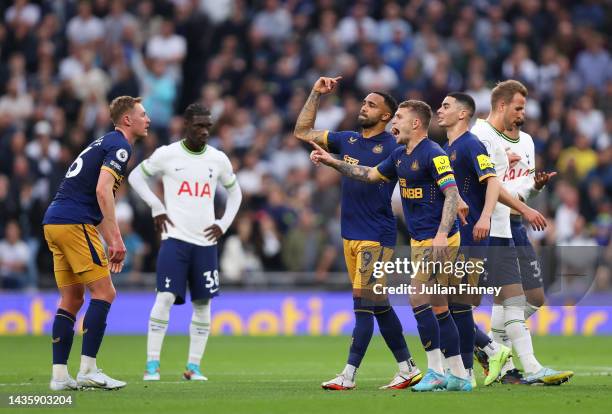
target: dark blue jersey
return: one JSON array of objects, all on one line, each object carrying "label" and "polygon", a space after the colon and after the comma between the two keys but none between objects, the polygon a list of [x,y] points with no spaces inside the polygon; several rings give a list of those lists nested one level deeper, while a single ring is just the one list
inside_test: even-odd
[{"label": "dark blue jersey", "polygon": [[[421,141],[408,155],[406,147],[400,147],[393,151],[391,155],[376,167],[384,179],[391,180],[399,179],[400,191],[404,214],[410,236],[413,240],[420,241],[434,238],[440,225],[445,197],[443,193],[444,189],[456,185],[451,165],[447,155],[439,145],[427,138]],[[456,223],[447,235],[451,236],[457,232],[458,228]]]},{"label": "dark blue jersey", "polygon": [[[396,222],[391,207],[391,197],[397,180],[391,180],[387,183],[371,184],[342,176],[341,230],[342,238],[350,240],[365,240],[378,241],[384,246],[395,246],[396,240]],[[339,154],[342,160],[350,164],[374,167],[388,156],[398,146],[393,135],[385,132],[369,138],[364,138],[360,133],[351,131],[326,132],[324,146],[332,153]]]},{"label": "dark blue jersey", "polygon": [[91,143],[88,147],[83,150],[69,168],[53,200],[45,213],[43,224],[89,224],[98,225],[103,219],[96,195],[96,188],[101,169],[109,171],[115,178],[114,192],[118,188],[125,176],[132,150],[127,140],[120,131],[112,131]]},{"label": "dark blue jersey", "polygon": [[487,151],[483,143],[479,140],[477,136],[467,130],[450,145],[446,144],[444,148],[449,156],[454,173],[456,182],[460,195],[469,207],[469,211],[467,219],[469,225],[474,225],[479,219],[484,205],[487,186],[484,180],[489,177],[496,176],[495,168],[490,159]]}]

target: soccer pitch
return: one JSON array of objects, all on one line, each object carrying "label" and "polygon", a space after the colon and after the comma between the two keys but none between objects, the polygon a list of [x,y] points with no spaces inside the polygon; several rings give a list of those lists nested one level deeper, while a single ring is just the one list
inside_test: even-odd
[{"label": "soccer pitch", "polygon": [[[111,376],[128,382],[127,388],[116,391],[91,390],[70,392],[75,406],[61,410],[72,413],[103,413],[118,412],[141,413],[174,413],[186,410],[208,413],[289,413],[299,412],[338,413],[434,413],[516,412],[525,413],[612,412],[612,360],[609,356],[612,345],[612,337],[534,337],[536,353],[543,364],[556,368],[571,369],[576,373],[570,382],[561,386],[510,386],[498,384],[491,387],[480,386],[472,393],[443,392],[422,394],[404,390],[377,390],[391,379],[396,369],[395,362],[380,336],[374,337],[359,371],[356,390],[342,392],[321,390],[320,383],[333,377],[344,365],[350,337],[244,337],[216,336],[210,338],[202,366],[208,382],[188,382],[181,379],[188,348],[188,337],[167,336],[162,353],[161,382],[142,382],[145,359],[146,336],[110,336],[105,338],[98,358],[99,366]],[[0,337],[0,395],[3,399],[0,411],[48,412],[46,408],[35,409],[6,408],[7,395],[49,394],[51,348],[49,337],[24,337]],[[425,356],[417,337],[408,337],[408,344],[420,368],[425,368]],[[69,366],[70,374],[77,374],[82,337],[76,336]],[[483,381],[478,366],[479,382]]]}]

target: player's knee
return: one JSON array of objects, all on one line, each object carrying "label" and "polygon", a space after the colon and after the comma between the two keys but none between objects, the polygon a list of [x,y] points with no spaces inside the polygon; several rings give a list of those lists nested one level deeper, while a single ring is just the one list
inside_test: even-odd
[{"label": "player's knee", "polygon": [[207,322],[210,321],[210,304],[209,300],[204,300],[202,301],[197,301],[193,303],[193,318],[198,320]]},{"label": "player's knee", "polygon": [[409,295],[409,297],[410,303],[413,308],[424,305],[429,303],[429,299],[428,299],[427,295],[413,294],[415,295]]},{"label": "player's knee", "polygon": [[527,303],[526,298],[524,295],[519,295],[517,296],[510,297],[508,298],[503,300],[502,305],[505,307],[511,307],[511,306],[523,308],[526,304]]},{"label": "player's knee", "polygon": [[116,288],[115,290],[114,286],[110,286],[109,288],[105,290],[103,294],[104,298],[108,303],[112,303],[115,300],[116,296]]},{"label": "player's knee", "polygon": [[448,306],[432,306],[432,309],[435,315],[439,315],[449,310]]},{"label": "player's knee", "polygon": [[169,310],[174,303],[176,298],[176,297],[173,293],[169,292],[158,292],[156,297],[156,301],[155,306],[158,306],[165,309]]},{"label": "player's knee", "polygon": [[75,316],[84,304],[84,297],[73,297],[63,296],[60,301],[59,307],[69,312]]},{"label": "player's knee", "polygon": [[532,290],[526,291],[525,294],[527,299],[527,303],[528,303],[533,306],[538,308],[544,305],[545,303],[545,298],[544,294],[543,289],[534,289]]}]

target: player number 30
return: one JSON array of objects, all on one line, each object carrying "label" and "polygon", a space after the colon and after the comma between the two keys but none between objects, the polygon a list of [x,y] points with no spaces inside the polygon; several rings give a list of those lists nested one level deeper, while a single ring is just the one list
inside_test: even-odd
[{"label": "player number 30", "polygon": [[214,272],[208,271],[204,272],[203,275],[204,276],[206,281],[205,284],[205,288],[209,289],[219,285],[219,275],[217,270],[214,270]]}]

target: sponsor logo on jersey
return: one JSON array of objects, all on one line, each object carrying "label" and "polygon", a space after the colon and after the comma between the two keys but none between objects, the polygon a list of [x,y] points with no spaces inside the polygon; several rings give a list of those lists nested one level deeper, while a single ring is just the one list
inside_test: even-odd
[{"label": "sponsor logo on jersey", "polygon": [[382,144],[377,144],[372,150],[374,153],[379,154],[383,152],[383,148],[384,149]]},{"label": "sponsor logo on jersey", "polygon": [[441,155],[433,158],[434,165],[436,169],[438,174],[442,174],[448,172],[452,172],[452,171],[449,158],[445,155]]},{"label": "sponsor logo on jersey", "polygon": [[122,169],[120,164],[113,160],[110,160],[110,165],[115,169],[119,171]]},{"label": "sponsor logo on jersey", "polygon": [[177,196],[188,195],[194,197],[201,197],[208,196],[210,199],[212,196],[211,189],[209,183],[201,183],[197,182],[191,183],[188,181],[183,181],[180,186]]},{"label": "sponsor logo on jersey", "polygon": [[122,149],[117,150],[116,155],[117,159],[122,162],[126,162],[128,159],[128,153],[126,149],[120,148]]},{"label": "sponsor logo on jersey", "polygon": [[402,198],[409,199],[419,199],[423,198],[423,188],[406,188],[402,187],[400,190]]},{"label": "sponsor logo on jersey", "polygon": [[347,155],[344,155],[343,160],[349,164],[352,165],[357,165],[359,164],[359,160],[351,157]]},{"label": "sponsor logo on jersey", "polygon": [[478,164],[480,169],[483,170],[494,168],[494,166],[491,160],[488,155],[482,154],[478,154],[477,157]]}]

